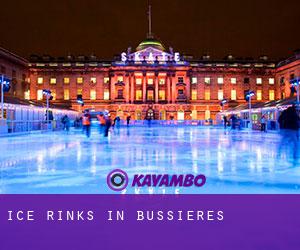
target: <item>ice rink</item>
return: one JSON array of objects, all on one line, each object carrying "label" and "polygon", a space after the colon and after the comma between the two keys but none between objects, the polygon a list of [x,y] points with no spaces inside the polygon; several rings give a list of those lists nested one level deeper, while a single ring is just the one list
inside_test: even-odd
[{"label": "ice rink", "polygon": [[80,131],[39,133],[28,135],[5,137],[0,138],[1,151],[0,160],[0,193],[14,194],[19,193],[89,193],[113,193],[106,184],[106,176],[112,170],[118,168],[128,172],[129,178],[136,174],[156,173],[167,174],[204,174],[208,181],[202,188],[148,188],[136,189],[129,187],[123,193],[192,193],[196,194],[285,193],[300,193],[300,163],[299,144],[289,138],[284,137],[277,132],[267,133],[262,133],[258,131],[230,131],[224,132],[223,128],[187,127],[124,127],[111,133],[108,139],[99,134],[97,128],[93,128],[91,138],[87,138]]}]

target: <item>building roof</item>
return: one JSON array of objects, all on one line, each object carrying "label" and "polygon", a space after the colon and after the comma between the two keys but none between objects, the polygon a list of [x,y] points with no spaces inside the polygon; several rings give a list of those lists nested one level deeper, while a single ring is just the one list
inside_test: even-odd
[{"label": "building roof", "polygon": [[146,39],[141,42],[136,49],[136,51],[144,50],[144,49],[149,47],[153,47],[159,50],[164,51],[166,50],[163,44],[157,39],[149,37],[149,38]]}]

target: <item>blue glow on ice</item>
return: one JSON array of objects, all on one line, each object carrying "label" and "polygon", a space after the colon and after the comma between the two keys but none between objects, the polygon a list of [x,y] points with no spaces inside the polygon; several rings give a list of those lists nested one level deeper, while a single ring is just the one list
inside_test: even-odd
[{"label": "blue glow on ice", "polygon": [[235,131],[228,133],[219,128],[197,127],[130,127],[129,129],[121,128],[119,134],[114,132],[106,139],[99,135],[96,129],[92,129],[92,136],[89,140],[79,131],[49,133],[0,138],[1,151],[0,160],[0,193],[114,193],[106,186],[106,176],[112,169],[119,168],[127,172],[130,179],[134,174],[143,173],[184,174],[205,174],[208,182],[201,188],[188,188],[184,189],[166,188],[148,188],[138,189],[129,187],[122,193],[200,193],[300,193],[300,161],[299,144],[283,141],[279,133],[263,133],[256,131]]}]

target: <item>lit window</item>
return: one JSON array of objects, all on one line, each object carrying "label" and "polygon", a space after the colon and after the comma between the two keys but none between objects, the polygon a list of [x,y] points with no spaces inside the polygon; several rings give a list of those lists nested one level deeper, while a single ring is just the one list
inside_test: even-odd
[{"label": "lit window", "polygon": [[96,100],[96,90],[92,89],[90,91],[90,100]]},{"label": "lit window", "polygon": [[51,92],[51,94],[53,98],[52,100],[56,100],[56,90],[50,90]]},{"label": "lit window", "polygon": [[110,96],[110,93],[108,89],[105,89],[104,92],[104,100],[109,100]]},{"label": "lit window", "polygon": [[24,92],[24,99],[26,100],[30,100],[30,90],[28,90]]},{"label": "lit window", "polygon": [[275,100],[275,91],[273,90],[269,90],[269,100],[271,101]]},{"label": "lit window", "polygon": [[64,79],[64,84],[69,84],[70,82],[70,78],[66,77]]},{"label": "lit window", "polygon": [[152,90],[148,90],[147,93],[147,100],[154,100],[154,91]]},{"label": "lit window", "polygon": [[223,90],[218,90],[218,100],[223,100]]},{"label": "lit window", "polygon": [[237,98],[236,94],[236,90],[231,90],[231,100],[236,100]]},{"label": "lit window", "polygon": [[257,84],[262,84],[262,78],[257,78],[256,81]]},{"label": "lit window", "polygon": [[78,77],[77,79],[77,83],[80,84],[84,83],[83,82],[83,77]]},{"label": "lit window", "polygon": [[69,100],[70,98],[70,96],[69,89],[64,89],[64,100]]},{"label": "lit window", "polygon": [[82,95],[83,91],[82,89],[77,89],[77,95]]},{"label": "lit window", "polygon": [[165,100],[165,90],[159,90],[159,100]]},{"label": "lit window", "polygon": [[236,84],[237,83],[237,79],[235,78],[231,78],[231,84]]},{"label": "lit window", "polygon": [[192,84],[197,84],[197,77],[192,77]]},{"label": "lit window", "polygon": [[166,84],[165,83],[165,79],[164,78],[160,78],[159,80],[159,84],[162,85]]},{"label": "lit window", "polygon": [[43,98],[43,90],[37,90],[37,100],[42,100]]},{"label": "lit window", "polygon": [[224,83],[224,79],[221,77],[220,76],[217,80],[218,84],[223,84]]},{"label": "lit window", "polygon": [[210,118],[210,110],[206,110],[205,113],[205,120],[211,119]]},{"label": "lit window", "polygon": [[109,77],[105,77],[104,76],[103,81],[105,84],[109,83]]},{"label": "lit window", "polygon": [[210,90],[205,90],[205,100],[210,100]]},{"label": "lit window", "polygon": [[149,85],[153,85],[153,80],[154,79],[151,78],[147,79],[148,86]]},{"label": "lit window", "polygon": [[210,77],[205,77],[204,80],[205,85],[206,84],[210,84],[211,82],[211,81]]},{"label": "lit window", "polygon": [[136,100],[142,100],[142,91],[140,90],[136,90]]},{"label": "lit window", "polygon": [[197,100],[197,90],[192,90],[192,100]]},{"label": "lit window", "polygon": [[118,76],[117,79],[118,82],[123,82],[123,76]]},{"label": "lit window", "polygon": [[259,101],[263,100],[262,99],[262,90],[257,90],[257,94],[256,94],[258,102]]},{"label": "lit window", "polygon": [[269,78],[269,84],[273,84],[272,85],[275,83],[275,79],[273,78]]},{"label": "lit window", "polygon": [[50,84],[56,84],[56,78],[50,78]]},{"label": "lit window", "polygon": [[137,85],[141,85],[142,83],[142,79],[140,78],[136,78],[136,81],[135,81]]},{"label": "lit window", "polygon": [[91,77],[90,82],[93,84],[95,84],[97,81],[96,77]]},{"label": "lit window", "polygon": [[38,85],[39,84],[43,84],[43,77],[38,77],[37,80]]}]

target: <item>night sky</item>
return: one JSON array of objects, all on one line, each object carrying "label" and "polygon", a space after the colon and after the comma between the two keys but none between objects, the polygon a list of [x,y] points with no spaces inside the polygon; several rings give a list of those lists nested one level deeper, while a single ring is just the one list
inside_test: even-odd
[{"label": "night sky", "polygon": [[[257,57],[264,54],[275,60],[292,56],[293,51],[300,48],[300,0],[226,0],[152,0],[153,32],[166,46],[170,46],[182,54],[193,54],[196,58],[206,53],[215,58],[222,58],[226,55],[231,54],[238,57]],[[147,22],[147,0],[112,0],[108,1],[98,0],[30,0],[6,1],[2,0],[1,5],[1,13],[0,17],[1,31],[0,46],[26,58],[32,54],[62,56],[70,54],[77,55],[82,54],[89,55],[94,54],[103,59],[112,59],[115,54],[119,54],[129,47],[135,48],[146,36],[148,27]]]}]

